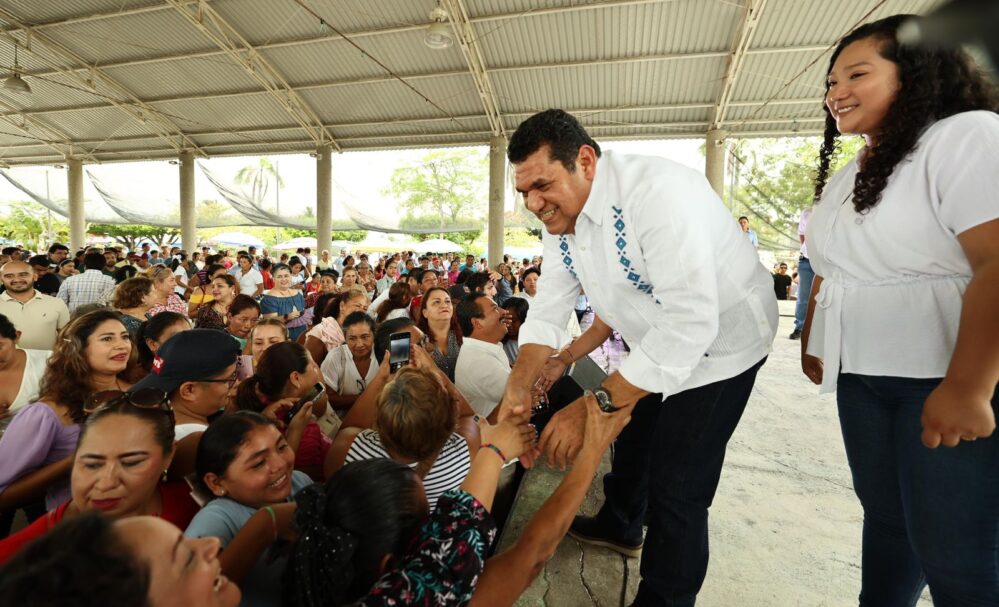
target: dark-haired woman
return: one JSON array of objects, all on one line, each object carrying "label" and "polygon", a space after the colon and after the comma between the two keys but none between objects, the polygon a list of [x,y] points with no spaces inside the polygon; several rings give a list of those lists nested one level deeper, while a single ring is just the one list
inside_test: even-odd
[{"label": "dark-haired woman", "polygon": [[304,344],[317,362],[323,361],[329,352],[343,344],[345,339],[341,324],[349,314],[358,311],[366,311],[369,304],[367,296],[361,289],[354,289],[334,296],[324,295],[317,302],[315,313],[316,322],[306,335]]},{"label": "dark-haired woman", "polygon": [[[210,263],[192,279],[189,285],[191,288],[191,295],[188,301],[188,313],[190,317],[195,318],[200,307],[213,301],[213,297],[211,293],[211,283],[216,277],[227,275],[225,266],[217,263]],[[209,258],[215,258],[219,256],[209,256]]]},{"label": "dark-haired woman", "polygon": [[20,607],[26,605],[72,605],[80,607],[145,606],[172,605],[218,607],[236,607],[240,599],[240,590],[220,573],[219,542],[213,539],[186,539],[174,525],[153,516],[142,516],[113,521],[94,512],[88,512],[63,522],[51,532],[28,545],[7,565],[0,570],[0,607]]},{"label": "dark-haired woman", "polygon": [[192,328],[192,324],[189,318],[185,315],[173,312],[163,312],[141,324],[135,339],[139,366],[148,374],[151,370],[154,356],[161,345],[175,334]]},{"label": "dark-haired woman", "polygon": [[5,428],[14,414],[37,397],[39,384],[44,373],[50,352],[46,350],[23,349],[19,347],[20,333],[7,317],[0,313],[0,433]]},{"label": "dark-haired woman", "polygon": [[240,343],[241,349],[245,351],[250,334],[260,319],[260,306],[251,296],[243,294],[238,294],[233,299],[228,308],[228,321],[226,327],[227,331]]},{"label": "dark-haired woman", "polygon": [[225,331],[228,323],[229,307],[238,293],[238,283],[234,276],[224,273],[220,273],[211,280],[211,301],[202,304],[198,309],[195,319],[195,327],[200,328]]},{"label": "dark-haired woman", "polygon": [[275,264],[272,270],[275,287],[265,292],[260,301],[261,311],[265,318],[278,318],[284,321],[288,329],[290,338],[293,342],[307,329],[308,318],[304,317],[305,307],[304,297],[301,290],[294,288],[292,282],[292,272],[288,266],[281,264]]},{"label": "dark-haired woman", "polygon": [[[287,415],[294,405],[310,394],[316,384],[323,382],[319,367],[301,344],[285,341],[271,347],[261,356],[254,373],[240,385],[236,399],[238,409],[258,412],[285,425],[285,437],[295,453],[295,469],[303,471],[315,480],[322,480],[323,466],[332,441],[308,415],[299,415],[294,419],[288,419]],[[327,407],[327,399],[325,393],[311,402],[312,412],[317,417],[324,415]]]},{"label": "dark-haired woman", "polygon": [[328,270],[317,273],[318,279],[318,289],[310,292],[306,295],[305,304],[307,308],[314,308],[320,296],[327,294],[333,294],[337,293],[337,279],[335,271]]},{"label": "dark-haired woman", "polygon": [[470,472],[458,488],[445,493],[434,503],[429,503],[417,472],[402,463],[381,458],[349,464],[332,476],[325,486],[316,485],[300,493],[293,524],[300,535],[293,547],[284,589],[288,605],[299,607],[354,604],[369,605],[463,605],[468,602],[495,534],[495,524],[489,514],[503,462],[522,454],[532,443],[534,432],[524,421],[519,426],[512,418],[496,426],[482,425],[483,448],[478,451]]},{"label": "dark-haired woman", "polygon": [[351,407],[357,398],[373,380],[379,369],[372,356],[375,326],[374,322],[365,312],[357,311],[348,315],[343,321],[343,329],[345,336],[345,343],[330,351],[321,364],[322,377],[327,387],[330,405],[341,414]]},{"label": "dark-haired woman", "polygon": [[[907,16],[896,16],[862,26],[842,40],[832,56],[827,77],[825,141],[821,151],[816,192],[819,199],[807,227],[806,240],[816,275],[802,340],[802,371],[825,392],[836,390],[840,421],[855,488],[864,510],[861,605],[913,606],[927,581],[936,605],[999,605],[999,438],[994,434],[999,374],[999,166],[999,96],[962,51],[899,46],[895,35]],[[827,180],[838,134],[863,135],[866,145],[852,161]]]},{"label": "dark-haired woman", "polygon": [[379,323],[396,318],[403,317],[409,317],[408,309],[412,300],[412,296],[408,283],[404,282],[392,283],[389,289],[389,297],[379,305],[376,316],[376,319]]},{"label": "dark-haired woman", "polygon": [[462,342],[462,335],[448,291],[441,287],[434,287],[427,291],[423,296],[420,307],[421,311],[419,327],[428,338],[432,346],[431,355],[434,361],[453,383],[455,367]]},{"label": "dark-haired woman", "polygon": [[147,515],[156,516],[184,528],[198,510],[186,483],[164,483],[160,481],[169,467],[174,454],[174,420],[164,393],[160,405],[155,404],[156,396],[148,393],[131,396],[139,405],[131,404],[130,397],[121,393],[105,393],[88,403],[88,408],[106,403],[91,414],[82,428],[74,456],[71,475],[71,498],[16,534],[0,542],[0,564],[4,563],[27,543],[44,534],[64,519],[89,511],[95,510],[113,519]]},{"label": "dark-haired woman", "polygon": [[210,537],[218,538],[224,550],[221,560],[222,573],[240,585],[243,595],[242,605],[281,605],[282,586],[281,579],[287,559],[277,549],[267,548],[264,553],[238,548],[241,528],[248,527],[255,514],[268,526],[265,532],[268,544],[278,537],[278,511],[275,506],[289,502],[293,496],[312,483],[307,474],[293,470],[295,455],[285,438],[272,422],[261,414],[249,411],[241,411],[216,419],[204,433],[198,446],[196,463],[198,480],[213,498],[193,519],[184,534],[189,538]]},{"label": "dark-haired woman", "polygon": [[124,390],[130,386],[125,379],[131,371],[135,358],[131,339],[117,312],[104,310],[82,315],[71,321],[60,333],[40,384],[38,402],[27,405],[16,415],[0,440],[0,509],[11,507],[44,494],[47,508],[54,508],[69,498],[68,473],[72,464],[70,457],[76,446],[81,424],[86,418],[83,404],[93,392],[104,390]]}]

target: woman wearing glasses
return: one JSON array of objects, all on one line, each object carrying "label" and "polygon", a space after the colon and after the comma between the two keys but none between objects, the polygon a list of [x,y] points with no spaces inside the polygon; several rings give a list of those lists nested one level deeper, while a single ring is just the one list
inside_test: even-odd
[{"label": "woman wearing glasses", "polygon": [[[322,376],[318,366],[302,345],[288,341],[271,346],[260,359],[253,375],[241,383],[236,396],[238,409],[258,412],[279,423],[288,443],[296,454],[295,469],[306,473],[315,480],[322,480],[323,463],[332,441],[321,429],[306,409],[311,409],[316,418],[322,416],[328,407],[325,391],[316,395],[313,388],[322,382]],[[297,404],[307,398],[311,399],[311,405],[302,406],[295,418],[288,419],[289,414]]]},{"label": "woman wearing glasses", "polygon": [[375,323],[366,313],[358,311],[350,314],[343,321],[342,327],[345,335],[345,343],[330,351],[321,365],[322,377],[326,384],[331,406],[341,415],[352,406],[357,398],[378,373],[378,366],[372,355],[374,339]]},{"label": "woman wearing glasses", "polygon": [[46,507],[52,509],[66,501],[70,495],[68,477],[81,424],[86,418],[83,404],[92,393],[103,390],[123,390],[129,387],[126,379],[136,364],[131,339],[117,312],[110,310],[101,310],[82,315],[71,321],[60,333],[39,386],[39,399],[19,411],[0,439],[0,509],[6,509],[45,495]]},{"label": "woman wearing glasses", "polygon": [[162,479],[174,456],[174,424],[166,393],[155,388],[134,392],[107,391],[98,393],[89,399],[84,409],[91,413],[82,428],[73,460],[71,476],[71,498],[16,534],[0,542],[0,564],[4,563],[25,544],[46,533],[62,520],[89,511],[97,511],[113,519],[147,515],[156,516],[181,527],[186,526],[198,510],[185,483],[163,483]]},{"label": "woman wearing glasses", "polygon": [[209,418],[223,410],[237,381],[236,359],[240,352],[237,342],[226,333],[210,329],[192,329],[175,335],[160,346],[153,361],[153,372],[136,384],[134,390],[156,388],[168,394],[175,414],[175,439],[181,447],[193,447],[186,439],[193,434],[204,431],[208,426]]}]

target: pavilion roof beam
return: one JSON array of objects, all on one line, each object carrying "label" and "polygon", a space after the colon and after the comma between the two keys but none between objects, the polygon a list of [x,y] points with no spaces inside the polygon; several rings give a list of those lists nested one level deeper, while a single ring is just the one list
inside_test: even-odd
[{"label": "pavilion roof beam", "polygon": [[711,129],[720,129],[725,119],[743,61],[751,44],[753,36],[768,0],[745,0],[746,4],[742,22],[735,36],[721,91],[717,100]]},{"label": "pavilion roof beam", "polygon": [[458,45],[467,64],[477,92],[482,103],[485,115],[489,122],[493,136],[506,136],[505,126],[499,108],[499,103],[493,84],[486,67],[476,33],[469,19],[468,12],[463,0],[440,0],[441,4],[447,11],[449,20],[457,36]]},{"label": "pavilion roof beam", "polygon": [[329,143],[339,152],[339,146],[328,129],[324,128],[315,112],[288,83],[284,77],[226,20],[214,8],[201,1],[191,9],[187,0],[166,0],[206,37],[214,42],[231,58],[238,64],[274,98],[295,122],[299,124],[310,136],[317,146]]},{"label": "pavilion roof beam", "polygon": [[[184,135],[182,131],[167,118],[141,100],[140,98],[96,66],[89,66],[85,76],[75,71],[64,70],[54,65],[60,72],[65,74],[86,90],[93,90],[93,79],[99,79],[109,90],[126,99],[121,100],[108,97],[109,104],[122,110],[136,121],[151,129],[179,152],[186,148],[203,154],[196,144]],[[29,42],[42,45],[55,57],[70,64],[85,64],[84,60],[74,52],[42,33],[35,31],[33,27],[21,22],[19,18],[4,8],[0,8],[0,18],[19,27]],[[51,64],[53,60],[38,53],[34,53],[38,58]],[[10,34],[3,35],[17,42],[22,43],[17,37]],[[30,49],[30,44],[25,44],[26,48]]]},{"label": "pavilion roof beam", "polygon": [[[653,55],[634,57],[625,57],[595,61],[585,61],[491,67],[489,71],[495,73],[580,67],[589,67],[597,65],[613,65],[699,59],[729,56],[727,52],[710,52],[706,53]],[[396,77],[389,75],[380,75],[353,79],[340,79],[296,86],[290,90],[294,92],[396,81]],[[257,89],[253,89],[191,95],[184,95],[146,99],[146,104],[226,98],[268,93]],[[467,75],[468,71],[463,69],[443,72],[424,72],[399,75],[407,81],[434,78]],[[104,108],[110,104],[90,104],[35,110],[35,114],[70,112],[79,110]],[[729,107],[736,107],[745,102],[730,102]],[[779,103],[783,100],[773,100],[771,104]]]},{"label": "pavilion roof beam", "polygon": [[[18,113],[11,113],[0,116],[5,122],[13,126],[30,138],[37,141],[31,146],[43,145],[55,150],[64,158],[77,157],[87,162],[97,162],[92,154],[78,143],[71,141],[71,137],[66,133],[55,127],[33,117],[25,115],[21,116],[21,121],[17,121]],[[0,164],[5,162],[3,157],[6,149],[25,147],[21,145],[14,145],[10,146],[0,146]],[[8,109],[16,109],[0,100],[0,108]],[[41,136],[40,132],[32,132],[31,127],[46,133],[46,137]]]}]

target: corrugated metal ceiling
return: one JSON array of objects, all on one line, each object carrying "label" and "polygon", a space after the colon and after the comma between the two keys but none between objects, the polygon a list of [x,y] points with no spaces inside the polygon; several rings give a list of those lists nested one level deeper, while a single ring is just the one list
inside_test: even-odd
[{"label": "corrugated metal ceiling", "polygon": [[[174,156],[184,133],[207,155],[274,153],[314,150],[319,125],[325,127],[342,150],[480,144],[493,135],[475,79],[458,47],[436,52],[422,44],[434,0],[207,0],[205,9],[217,14],[256,50],[226,53],[179,12],[198,9],[195,3],[176,0],[9,0],[0,4],[0,25],[22,44],[19,62],[35,93],[25,97],[0,88],[0,164],[60,163],[69,151],[102,161]],[[702,137],[712,122],[734,42],[743,24],[745,0],[463,0],[506,133],[532,112],[555,106],[575,111],[598,138]],[[873,0],[769,0],[737,78],[723,127],[735,136],[809,132],[822,128],[821,94],[829,47],[878,4]],[[903,12],[925,13],[942,0],[887,0],[870,18]],[[0,43],[0,63],[12,68],[14,51],[9,38]],[[24,48],[26,34],[13,23],[23,22],[33,29],[30,51]]]}]

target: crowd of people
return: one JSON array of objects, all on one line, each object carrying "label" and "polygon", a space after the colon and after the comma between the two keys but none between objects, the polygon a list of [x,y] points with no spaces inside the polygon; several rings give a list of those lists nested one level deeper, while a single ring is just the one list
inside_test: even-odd
[{"label": "crowd of people", "polygon": [[[643,559],[635,605],[693,606],[709,567],[708,517],[726,452],[775,337],[778,299],[794,285],[784,263],[771,274],[759,261],[747,220],[736,223],[701,174],[666,159],[604,152],[572,115],[549,109],[525,120],[511,138],[507,152],[524,205],[544,223],[544,258],[490,268],[473,256],[299,254],[275,259],[249,248],[232,258],[224,252],[84,250],[75,255],[58,243],[42,256],[4,249],[0,303],[0,509],[6,534],[15,511],[22,509],[30,523],[0,541],[0,605],[512,605],[565,535]],[[999,96],[962,51],[903,47],[895,40],[903,15],[865,24],[838,43],[829,62],[824,103],[828,114],[812,210],[801,216],[798,309],[793,339],[800,339],[802,373],[837,399],[846,454],[864,512],[861,606],[914,606],[926,584],[938,606],[999,605],[999,439],[994,432],[999,399]],[[496,554],[494,508],[499,480],[515,462],[530,468],[543,453],[551,465],[572,468],[508,549]],[[595,388],[558,397],[565,370],[617,331],[630,346],[628,358]],[[575,516],[605,450],[615,445],[597,516]],[[867,145],[842,170],[828,174],[840,134],[862,135]],[[590,307],[595,315],[584,334],[578,320]]]},{"label": "crowd of people", "polygon": [[[206,247],[190,256],[176,247],[88,248],[71,257],[69,248],[57,242],[41,255],[7,247],[0,262],[0,512],[0,560],[5,596],[40,597],[14,589],[31,576],[17,565],[40,550],[120,568],[140,554],[156,559],[144,575],[150,599],[172,587],[158,577],[172,554],[129,542],[146,535],[182,546],[200,566],[213,566],[207,589],[246,605],[328,605],[374,597],[405,597],[416,591],[468,600],[489,556],[497,524],[488,513],[501,475],[536,439],[531,407],[499,423],[494,415],[517,350],[500,344],[517,341],[514,320],[497,301],[515,310],[517,325],[526,319],[542,265],[541,257],[492,268],[472,255],[421,256],[409,251],[380,256],[300,252],[285,260],[248,248],[233,255]],[[585,487],[577,482],[555,512],[540,517],[544,539],[516,547],[524,587],[558,542]],[[409,363],[397,369],[389,365],[390,340],[401,333],[410,337]],[[498,368],[482,369],[472,354],[479,343],[498,350]],[[478,391],[467,395],[455,385],[493,384],[489,403]],[[592,441],[594,468],[609,439],[606,434]],[[462,554],[442,555],[439,546],[456,542],[469,546]],[[144,578],[139,567],[129,564],[135,580],[119,583],[123,593]],[[594,409],[595,423],[611,426],[622,422]],[[505,584],[493,584],[494,595],[515,599]],[[71,597],[83,588],[67,584],[57,596]],[[81,568],[79,583],[101,585]],[[15,530],[16,512],[21,511],[29,524]]]}]

